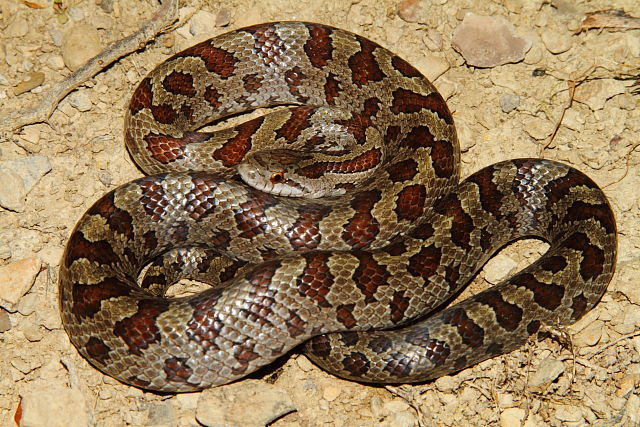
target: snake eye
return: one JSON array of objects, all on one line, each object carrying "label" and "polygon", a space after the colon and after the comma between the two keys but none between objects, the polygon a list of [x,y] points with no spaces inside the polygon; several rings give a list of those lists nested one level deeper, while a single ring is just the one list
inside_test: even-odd
[{"label": "snake eye", "polygon": [[284,172],[277,172],[273,173],[270,179],[270,180],[273,184],[277,184],[283,182],[285,177],[285,176]]}]

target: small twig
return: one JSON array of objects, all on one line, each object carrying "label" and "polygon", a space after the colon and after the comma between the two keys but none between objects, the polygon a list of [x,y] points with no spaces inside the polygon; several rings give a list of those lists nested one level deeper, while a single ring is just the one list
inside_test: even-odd
[{"label": "small twig", "polygon": [[630,161],[632,153],[639,147],[640,147],[640,143],[635,143],[627,153],[625,156],[626,162],[626,166],[624,172],[622,176],[616,180],[607,184],[602,187],[603,189],[616,184],[622,181],[627,175],[630,168]]},{"label": "small twig", "polygon": [[593,353],[589,355],[586,355],[587,359],[590,359],[616,344],[621,341],[632,338],[636,336],[640,336],[640,329],[629,334],[620,337],[604,346]]},{"label": "small twig", "polygon": [[546,142],[539,148],[539,156],[543,158],[543,153],[553,142],[565,117],[566,111],[570,109],[573,103],[576,89],[580,84],[584,82],[589,75],[593,72],[596,67],[592,66],[576,78],[568,80],[567,83],[569,91],[569,97],[567,102],[561,111],[560,117],[556,121],[553,132],[548,138]]},{"label": "small twig", "polygon": [[15,130],[27,125],[47,121],[59,103],[64,97],[83,83],[97,74],[110,64],[142,47],[151,39],[171,25],[177,19],[177,0],[165,0],[160,8],[153,17],[141,25],[140,29],[132,34],[112,44],[86,63],[79,69],[71,74],[63,80],[54,85],[50,90],[45,93],[40,103],[36,108],[25,111],[0,111],[0,129],[8,131]]},{"label": "small twig", "polygon": [[385,389],[393,395],[400,398],[406,402],[416,413],[419,418],[418,422],[421,427],[428,424],[429,419],[422,409],[420,404],[416,400],[413,389],[408,390],[400,386],[396,387],[386,385]]}]

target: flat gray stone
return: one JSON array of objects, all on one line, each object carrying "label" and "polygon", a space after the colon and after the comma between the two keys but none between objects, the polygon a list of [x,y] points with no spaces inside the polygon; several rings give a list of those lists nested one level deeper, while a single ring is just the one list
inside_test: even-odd
[{"label": "flat gray stone", "polygon": [[51,165],[47,156],[38,155],[20,159],[0,161],[0,206],[12,211],[21,212],[25,209],[25,197],[43,176],[51,170]]},{"label": "flat gray stone", "polygon": [[528,38],[517,35],[514,26],[502,16],[482,16],[468,13],[461,24],[456,28],[452,41],[453,46],[464,58],[469,65],[480,67],[493,67],[507,63],[518,62],[524,59],[525,55],[532,45],[532,41]]},{"label": "flat gray stone", "polygon": [[[205,390],[201,393],[196,412],[196,419],[202,424],[209,427],[240,426],[254,427],[267,425],[278,418],[297,409],[288,393],[279,387],[256,380],[247,380],[224,386]],[[247,410],[248,406],[252,410]]]}]

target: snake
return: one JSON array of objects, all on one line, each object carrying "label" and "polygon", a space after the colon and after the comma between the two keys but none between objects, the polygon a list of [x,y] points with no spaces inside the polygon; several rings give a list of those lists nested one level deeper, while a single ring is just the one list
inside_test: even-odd
[{"label": "snake", "polygon": [[[272,22],[239,29],[208,39],[168,58],[146,76],[134,92],[125,115],[125,144],[134,161],[146,175],[107,192],[86,211],[69,237],[59,269],[59,303],[63,325],[74,347],[96,368],[121,382],[145,389],[167,392],[193,391],[237,381],[298,347],[318,366],[340,377],[370,383],[415,383],[445,376],[520,347],[544,328],[572,324],[599,302],[614,272],[617,245],[615,216],[602,190],[584,173],[557,161],[529,158],[501,161],[460,179],[460,150],[451,111],[432,83],[408,62],[371,40],[335,27],[307,22]],[[512,241],[530,237],[548,242],[548,250],[530,265],[501,282],[458,303],[452,302],[492,256]],[[194,293],[176,294],[174,285],[184,279],[208,285]]]}]

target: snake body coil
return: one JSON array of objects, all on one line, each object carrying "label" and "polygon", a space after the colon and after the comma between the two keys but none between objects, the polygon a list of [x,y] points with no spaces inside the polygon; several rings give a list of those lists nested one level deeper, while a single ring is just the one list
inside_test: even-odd
[{"label": "snake body coil", "polygon": [[[431,83],[407,62],[367,39],[336,28],[310,23],[284,22],[257,25],[224,34],[180,52],[157,67],[135,90],[126,118],[126,144],[135,161],[149,176],[123,185],[100,198],[79,221],[68,242],[60,268],[60,304],[64,326],[76,348],[100,370],[124,382],[152,390],[187,391],[223,384],[244,376],[306,341],[305,352],[322,367],[340,376],[371,382],[416,382],[444,375],[521,346],[543,324],[570,324],[597,304],[613,274],[616,252],[616,230],[613,214],[602,191],[585,175],[563,164],[539,159],[521,159],[492,164],[459,183],[459,150],[451,113]],[[507,243],[524,236],[536,236],[550,243],[550,249],[535,263],[492,289],[424,318],[459,291],[495,252]],[[261,107],[288,106],[220,132],[195,132],[207,123]],[[211,282],[213,288],[189,297],[169,298],[163,294],[172,283],[184,277]]]}]

